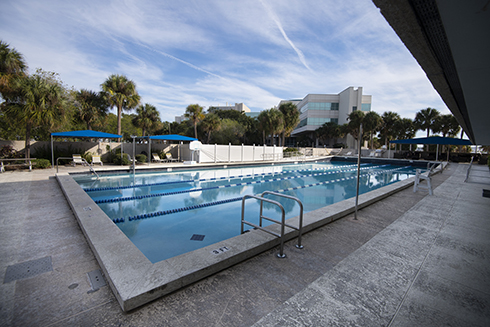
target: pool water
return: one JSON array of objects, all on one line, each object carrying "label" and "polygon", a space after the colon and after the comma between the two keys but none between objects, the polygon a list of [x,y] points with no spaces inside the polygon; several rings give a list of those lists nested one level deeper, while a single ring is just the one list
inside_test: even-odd
[{"label": "pool water", "polygon": [[[75,177],[76,181],[150,261],[154,263],[225,240],[240,234],[242,197],[248,194],[258,195],[268,190],[297,197],[302,201],[305,213],[355,196],[357,168],[356,164],[341,162],[326,163],[273,165],[235,168],[222,168],[188,171],[109,175],[101,176],[99,180],[86,177]],[[413,176],[415,172],[414,167],[377,164],[361,164],[360,190],[361,194]],[[253,199],[246,201],[245,220],[258,224],[259,218],[259,202]],[[299,205],[294,201],[272,196],[268,197],[281,203],[284,207],[287,219],[299,215]],[[281,216],[280,208],[264,202],[264,216],[280,220]]]}]

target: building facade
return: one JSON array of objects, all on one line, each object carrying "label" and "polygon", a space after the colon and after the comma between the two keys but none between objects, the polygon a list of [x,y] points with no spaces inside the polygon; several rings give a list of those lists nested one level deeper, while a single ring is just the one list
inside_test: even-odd
[{"label": "building facade", "polygon": [[[337,94],[309,94],[302,99],[286,100],[281,100],[280,104],[287,102],[291,102],[295,104],[300,112],[300,122],[291,134],[290,145],[292,145],[300,139],[304,140],[307,139],[312,143],[311,146],[318,146],[319,142],[314,131],[327,122],[332,122],[341,125],[348,122],[347,118],[350,113],[357,110],[361,110],[368,113],[371,109],[371,104],[372,96],[362,94],[362,87],[350,87]],[[353,137],[349,135],[335,143],[343,143],[349,147],[355,147],[355,141]]]}]

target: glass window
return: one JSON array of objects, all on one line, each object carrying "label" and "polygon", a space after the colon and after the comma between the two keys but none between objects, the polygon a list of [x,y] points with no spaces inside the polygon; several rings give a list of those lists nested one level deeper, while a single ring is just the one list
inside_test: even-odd
[{"label": "glass window", "polygon": [[371,109],[371,104],[369,103],[364,104],[363,102],[362,107],[362,109],[360,110],[365,111],[370,111]]},{"label": "glass window", "polygon": [[353,106],[352,109],[352,111],[357,111],[357,106]]}]

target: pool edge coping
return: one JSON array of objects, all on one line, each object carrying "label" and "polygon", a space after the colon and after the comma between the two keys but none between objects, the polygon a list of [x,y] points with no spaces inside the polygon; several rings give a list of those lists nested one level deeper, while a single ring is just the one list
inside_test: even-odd
[{"label": "pool edge coping", "polygon": [[[59,184],[109,284],[123,311],[129,311],[174,291],[211,275],[279,245],[280,240],[269,234],[256,230],[207,246],[203,248],[152,264],[98,206],[68,173],[55,175]],[[307,232],[353,213],[355,209],[355,198],[351,198],[304,214],[303,232]],[[413,185],[415,177],[406,179],[360,195],[358,207],[360,209]],[[297,236],[297,231],[290,231],[286,235],[286,240],[290,240]],[[289,224],[298,225],[298,216],[287,220]],[[217,255],[211,253],[215,249],[225,249]],[[269,226],[273,231],[278,231],[280,226]]]}]

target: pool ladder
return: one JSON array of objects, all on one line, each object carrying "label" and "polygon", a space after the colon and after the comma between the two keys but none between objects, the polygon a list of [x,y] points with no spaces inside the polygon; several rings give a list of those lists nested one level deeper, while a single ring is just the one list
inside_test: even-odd
[{"label": "pool ladder", "polygon": [[[283,251],[284,247],[285,231],[285,227],[287,227],[298,231],[298,244],[295,246],[300,249],[304,248],[301,244],[303,219],[303,204],[298,198],[274,192],[268,191],[264,191],[261,196],[253,195],[245,195],[242,199],[241,233],[244,234],[244,226],[245,224],[266,232],[280,238],[280,252],[276,255],[280,258],[285,258],[286,256]],[[297,227],[285,223],[285,211],[282,205],[278,202],[264,197],[267,193],[268,194],[293,200],[297,202],[300,207],[299,226]],[[254,198],[260,201],[260,212],[259,225],[244,220],[245,205],[245,201],[250,198]],[[267,202],[273,204],[277,206],[281,209],[282,215],[281,221],[270,218],[263,215],[263,202]],[[281,233],[276,233],[263,227],[262,228],[262,224],[263,218],[270,221],[281,225]]]}]

